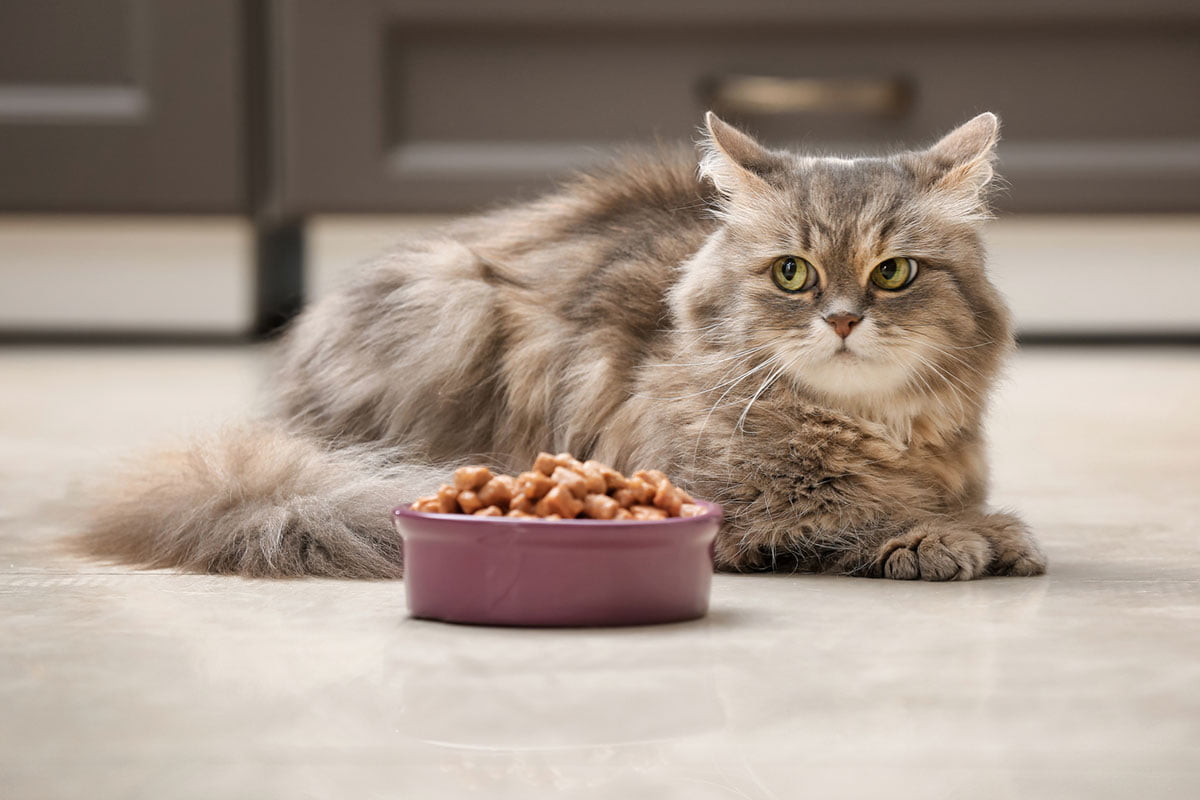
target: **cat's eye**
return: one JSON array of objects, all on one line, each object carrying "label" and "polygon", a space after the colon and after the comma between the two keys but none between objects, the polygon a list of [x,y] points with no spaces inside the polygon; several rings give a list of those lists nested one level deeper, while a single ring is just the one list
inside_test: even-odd
[{"label": "cat's eye", "polygon": [[816,271],[809,262],[802,258],[794,256],[783,256],[774,261],[772,267],[772,276],[776,284],[786,292],[800,292],[808,290],[816,283],[817,277]]},{"label": "cat's eye", "polygon": [[891,291],[898,290],[907,286],[914,280],[917,274],[917,263],[915,259],[904,257],[893,257],[876,266],[870,275],[871,281],[880,288]]}]

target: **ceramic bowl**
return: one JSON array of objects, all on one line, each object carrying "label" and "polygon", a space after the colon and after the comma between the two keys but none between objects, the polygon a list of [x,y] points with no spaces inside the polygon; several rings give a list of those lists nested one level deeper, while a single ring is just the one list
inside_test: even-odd
[{"label": "ceramic bowl", "polygon": [[699,618],[707,613],[713,568],[712,546],[723,516],[719,505],[696,500],[705,510],[700,516],[651,521],[549,520],[425,513],[398,506],[392,516],[403,542],[406,592],[411,616],[461,623],[522,626],[610,626],[673,622]]}]

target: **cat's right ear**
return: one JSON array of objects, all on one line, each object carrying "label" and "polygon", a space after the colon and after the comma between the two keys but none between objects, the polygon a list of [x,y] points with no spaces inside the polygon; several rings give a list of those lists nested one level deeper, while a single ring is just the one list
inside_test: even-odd
[{"label": "cat's right ear", "polygon": [[934,188],[946,193],[959,196],[968,204],[978,203],[982,206],[984,193],[994,177],[993,165],[996,160],[996,147],[999,137],[999,121],[995,113],[985,112],[956,128],[922,154],[935,171]]},{"label": "cat's right ear", "polygon": [[710,110],[705,117],[705,135],[700,144],[702,153],[699,168],[701,177],[709,179],[720,193],[730,197],[743,192],[766,189],[769,185],[768,177],[780,167],[777,157],[747,134],[720,119]]}]

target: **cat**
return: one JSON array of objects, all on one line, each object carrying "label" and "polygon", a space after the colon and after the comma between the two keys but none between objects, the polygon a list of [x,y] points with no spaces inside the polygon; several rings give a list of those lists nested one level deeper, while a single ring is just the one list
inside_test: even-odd
[{"label": "cat", "polygon": [[283,339],[270,414],[178,451],[159,453],[118,479],[79,540],[89,555],[137,565],[256,576],[401,577],[403,561],[388,509],[430,489],[456,463],[482,458],[507,469],[528,465],[538,451],[565,451],[630,469],[661,468],[697,496],[721,502],[727,515],[713,551],[717,568],[730,571],[782,569],[901,579],[944,580],[1043,573],[1046,557],[1018,516],[988,510],[983,418],[990,390],[1014,342],[1008,310],[986,276],[980,231],[987,218],[999,122],[984,112],[924,150],[860,159],[808,156],[770,149],[709,112],[698,158],[681,150],[633,154],[604,169],[576,176],[543,198],[464,219],[388,253],[333,295],[304,311]]}]

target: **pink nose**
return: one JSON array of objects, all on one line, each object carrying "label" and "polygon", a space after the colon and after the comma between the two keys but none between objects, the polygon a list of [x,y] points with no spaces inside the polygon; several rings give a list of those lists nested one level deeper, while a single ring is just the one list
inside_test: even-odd
[{"label": "pink nose", "polygon": [[862,320],[862,315],[846,312],[829,315],[823,319],[832,326],[837,334],[844,339],[849,336],[854,326]]}]

